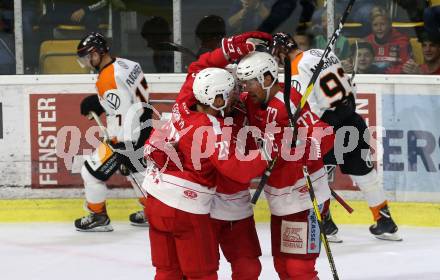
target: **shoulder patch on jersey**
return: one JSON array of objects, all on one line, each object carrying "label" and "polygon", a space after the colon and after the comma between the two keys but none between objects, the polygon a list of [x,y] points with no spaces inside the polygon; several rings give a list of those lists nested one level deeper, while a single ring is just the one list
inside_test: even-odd
[{"label": "shoulder patch on jersey", "polygon": [[302,58],[304,53],[302,52],[296,56],[292,62],[291,60],[291,75],[298,75],[299,73],[299,67],[298,65]]},{"label": "shoulder patch on jersey", "polygon": [[108,90],[117,89],[116,81],[115,80],[114,65],[112,64],[107,67],[99,74],[98,79],[96,83],[96,87],[99,95],[102,97]]},{"label": "shoulder patch on jersey", "polygon": [[107,103],[113,110],[117,110],[119,107],[121,103],[120,97],[115,93],[113,92],[107,92],[109,93],[105,94],[105,99]]},{"label": "shoulder patch on jersey", "polygon": [[129,67],[125,62],[121,60],[117,60],[118,65],[127,70],[129,69]]},{"label": "shoulder patch on jersey", "polygon": [[323,51],[318,49],[312,49],[309,51],[310,55],[318,57],[322,57]]}]

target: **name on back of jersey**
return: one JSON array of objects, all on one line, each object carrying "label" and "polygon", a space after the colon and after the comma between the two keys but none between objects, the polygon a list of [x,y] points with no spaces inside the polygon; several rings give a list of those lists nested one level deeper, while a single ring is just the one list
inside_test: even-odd
[{"label": "name on back of jersey", "polygon": [[[321,70],[322,71],[328,68],[333,65],[335,65],[339,63],[339,59],[333,54],[330,54],[328,58],[325,59],[323,66]],[[311,69],[311,70],[313,74],[316,70],[317,65],[314,65]]]},{"label": "name on back of jersey", "polygon": [[130,87],[135,85],[135,81],[137,80],[139,76],[142,72],[142,70],[139,64],[136,64],[133,69],[128,76],[128,78],[126,80],[127,85],[131,86]]}]

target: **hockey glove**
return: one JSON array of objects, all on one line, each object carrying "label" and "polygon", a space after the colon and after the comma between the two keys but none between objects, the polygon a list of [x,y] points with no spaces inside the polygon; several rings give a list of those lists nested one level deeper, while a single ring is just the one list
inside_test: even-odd
[{"label": "hockey glove", "polygon": [[81,115],[88,116],[90,113],[92,111],[96,113],[99,117],[104,111],[104,109],[101,105],[96,94],[85,97],[80,104],[80,111]]},{"label": "hockey glove", "polygon": [[118,157],[120,161],[121,165],[119,166],[119,170],[122,175],[127,176],[131,173],[142,172],[146,166],[143,157],[143,150],[138,150],[140,151],[135,150],[135,143],[131,142],[109,142],[109,144],[113,149],[114,153],[118,154]]},{"label": "hockey glove", "polygon": [[242,34],[233,36],[226,38],[222,38],[222,49],[225,56],[229,61],[235,61],[254,51],[257,44],[265,43],[268,44],[272,41],[272,36],[268,33],[256,31],[252,31],[250,32],[246,32]]}]

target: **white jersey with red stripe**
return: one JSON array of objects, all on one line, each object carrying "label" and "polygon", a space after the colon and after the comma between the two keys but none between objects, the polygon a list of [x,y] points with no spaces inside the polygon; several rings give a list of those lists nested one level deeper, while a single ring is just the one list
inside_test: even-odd
[{"label": "white jersey with red stripe", "polygon": [[107,129],[111,138],[115,138],[119,142],[123,142],[130,141],[135,142],[139,136],[139,130],[137,129],[140,125],[140,117],[143,112],[142,102],[148,102],[148,87],[141,67],[138,63],[122,58],[115,58],[112,63],[107,65],[100,71],[96,85],[100,102],[106,113]]},{"label": "white jersey with red stripe", "polygon": [[[311,93],[307,100],[312,112],[321,117],[326,110],[331,109],[334,105],[334,103],[342,99],[349,94],[354,94],[355,90],[352,86],[349,77],[344,71],[340,62],[336,55],[331,51],[329,55],[325,61],[322,69]],[[306,91],[308,85],[323,53],[323,50],[317,49],[313,49],[299,53],[291,63],[292,82],[291,83],[293,88],[294,88],[303,95]]]}]

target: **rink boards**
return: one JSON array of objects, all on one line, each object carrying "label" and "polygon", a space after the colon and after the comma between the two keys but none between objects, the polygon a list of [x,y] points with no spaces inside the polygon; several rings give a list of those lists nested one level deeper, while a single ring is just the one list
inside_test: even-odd
[{"label": "rink boards", "polygon": [[[79,114],[79,105],[83,97],[95,93],[95,75],[47,75],[43,76],[0,76],[0,167],[1,185],[8,188],[0,188],[0,198],[9,198],[82,197],[81,181],[76,164],[81,161],[82,156],[90,153],[99,141],[97,126]],[[432,76],[408,76],[358,75],[355,80],[358,88],[357,99],[357,111],[366,119],[376,141],[373,146],[376,165],[389,199],[399,201],[440,202],[440,186],[438,182],[440,166],[440,127],[437,122],[440,118],[440,78]],[[150,92],[150,102],[160,112],[168,112],[185,77],[183,74],[163,74],[159,75],[146,75]],[[345,197],[357,199],[360,195],[350,178],[338,172],[333,187],[341,192]],[[116,177],[109,183],[114,189],[110,193],[115,197],[132,197],[132,191],[125,188],[129,186],[122,177]]]}]

